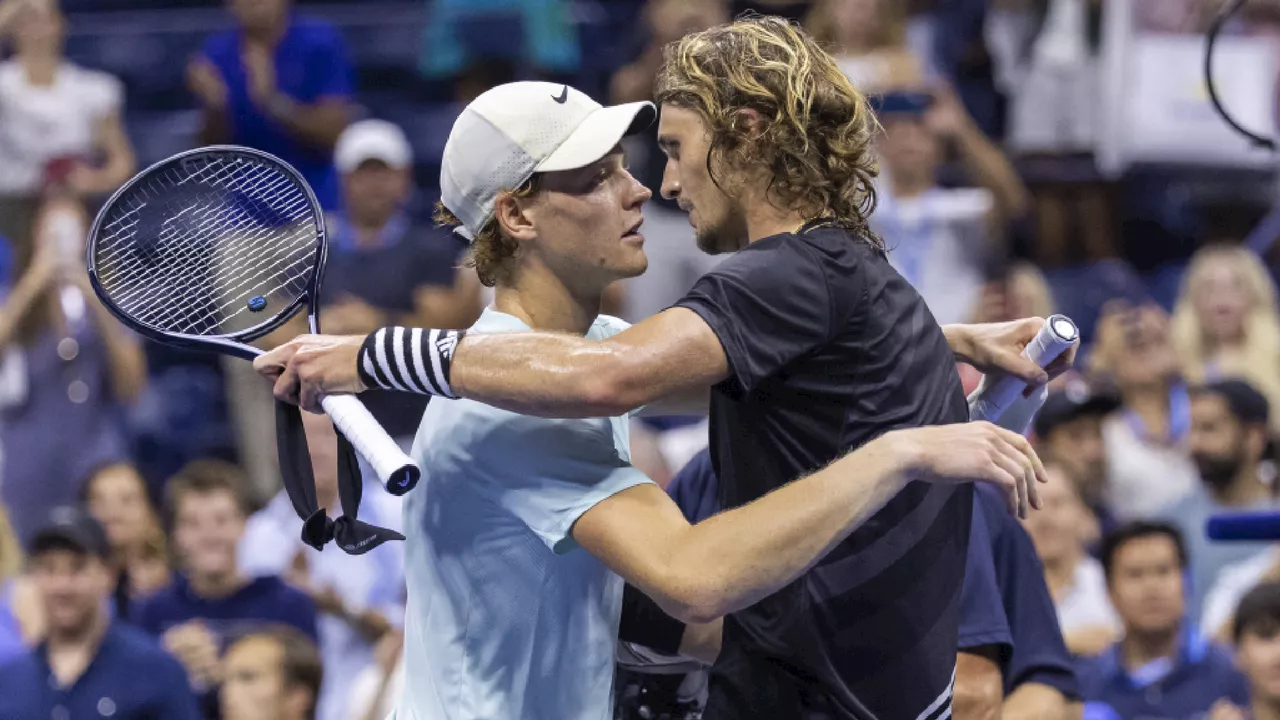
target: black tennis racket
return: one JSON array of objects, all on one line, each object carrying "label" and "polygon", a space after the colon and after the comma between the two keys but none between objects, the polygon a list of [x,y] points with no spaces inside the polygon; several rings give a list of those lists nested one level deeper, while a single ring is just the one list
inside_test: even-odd
[{"label": "black tennis racket", "polygon": [[[327,252],[324,213],[307,183],[295,169],[270,154],[244,147],[218,146],[186,151],[149,167],[119,189],[99,212],[90,230],[87,253],[89,278],[102,303],[123,323],[148,338],[177,347],[216,352],[251,360],[264,352],[248,344],[281,326],[307,303],[311,333],[319,333],[319,293]],[[415,485],[421,472],[355,396],[337,395],[324,398],[321,406],[390,491],[399,495]]]}]

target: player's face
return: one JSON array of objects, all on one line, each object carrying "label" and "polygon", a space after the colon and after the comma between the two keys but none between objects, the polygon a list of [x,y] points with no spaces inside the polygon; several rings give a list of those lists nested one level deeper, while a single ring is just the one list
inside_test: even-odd
[{"label": "player's face", "polygon": [[276,642],[266,638],[253,637],[241,641],[229,648],[223,662],[224,678],[220,693],[223,720],[272,720],[289,717],[285,711],[286,691],[282,670],[283,652]]},{"label": "player's face", "polygon": [[1082,526],[1087,523],[1088,518],[1071,482],[1062,469],[1053,465],[1045,467],[1050,481],[1040,488],[1042,507],[1039,511],[1032,513],[1023,521],[1035,545],[1038,554],[1047,564],[1066,557],[1073,553],[1079,554],[1083,552],[1083,541]]},{"label": "player's face", "polygon": [[245,518],[235,498],[229,492],[217,491],[206,493],[187,493],[177,503],[174,539],[188,573],[201,576],[219,576],[235,572],[238,544],[244,532]]},{"label": "player's face", "polygon": [[32,3],[23,8],[15,19],[15,41],[19,53],[45,55],[61,53],[64,31],[64,20],[55,3],[44,4],[40,3]]},{"label": "player's face", "polygon": [[642,207],[652,194],[626,168],[622,151],[616,150],[595,163],[575,170],[549,173],[542,176],[540,190],[528,203],[525,212],[535,236],[533,241],[522,248],[562,278],[571,280],[574,285],[600,290],[613,281],[643,274],[648,264],[641,232]]},{"label": "player's face", "polygon": [[708,169],[711,136],[705,123],[695,111],[670,105],[663,105],[658,130],[658,142],[667,157],[662,184],[662,197],[674,200],[689,214],[689,221],[694,228],[698,247],[708,254],[732,252],[744,247],[749,240],[743,211],[739,203],[724,192],[713,180]]},{"label": "player's face", "polygon": [[1214,342],[1232,342],[1240,340],[1244,336],[1246,319],[1253,305],[1247,280],[1238,273],[1232,264],[1222,259],[1215,259],[1204,267],[1199,276],[1193,300],[1195,310],[1203,332]]},{"label": "player's face", "polygon": [[1175,545],[1171,539],[1161,534],[1129,540],[1116,553],[1108,580],[1110,597],[1114,606],[1128,630],[1141,633],[1164,632],[1177,627],[1183,612],[1183,582]]},{"label": "player's face", "polygon": [[109,467],[94,476],[89,487],[87,498],[89,511],[102,526],[114,548],[134,547],[146,538],[154,528],[154,519],[147,499],[144,481],[132,467],[123,464]]},{"label": "player's face", "polygon": [[1273,625],[1268,627],[1251,628],[1243,632],[1236,649],[1236,663],[1248,679],[1253,697],[1262,699],[1269,704],[1280,701],[1280,628]]},{"label": "player's face", "polygon": [[31,578],[42,600],[46,622],[51,630],[62,633],[74,633],[86,629],[96,616],[101,603],[110,593],[111,575],[103,561],[95,556],[67,549],[51,549],[40,553],[31,559]]}]

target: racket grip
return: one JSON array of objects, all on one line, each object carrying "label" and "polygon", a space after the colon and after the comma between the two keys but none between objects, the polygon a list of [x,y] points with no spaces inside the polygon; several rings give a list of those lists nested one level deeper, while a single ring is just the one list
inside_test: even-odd
[{"label": "racket grip", "polygon": [[[984,377],[979,387],[969,399],[970,420],[995,422],[1017,401],[1026,389],[1026,382],[1006,373]],[[1079,331],[1074,322],[1062,315],[1053,315],[1047,319],[1042,328],[1021,354],[1042,367],[1048,366],[1078,341]]]},{"label": "racket grip", "polygon": [[355,449],[371,466],[386,490],[395,496],[403,495],[415,487],[422,473],[417,465],[386,432],[369,411],[354,395],[331,395],[323,398],[321,404],[326,413]]}]

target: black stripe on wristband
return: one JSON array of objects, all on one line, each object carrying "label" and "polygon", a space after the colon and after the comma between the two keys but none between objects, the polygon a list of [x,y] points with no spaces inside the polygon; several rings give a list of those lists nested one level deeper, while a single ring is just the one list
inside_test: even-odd
[{"label": "black stripe on wristband", "polygon": [[454,398],[449,378],[453,352],[457,343],[466,333],[461,331],[424,330],[399,327],[386,327],[369,334],[362,344],[358,358],[358,374],[366,386]]}]

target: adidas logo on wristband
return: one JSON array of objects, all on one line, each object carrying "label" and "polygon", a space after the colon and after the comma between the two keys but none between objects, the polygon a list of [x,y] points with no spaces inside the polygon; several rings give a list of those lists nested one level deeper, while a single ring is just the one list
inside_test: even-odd
[{"label": "adidas logo on wristband", "polygon": [[384,389],[455,398],[449,382],[451,361],[458,342],[465,335],[465,331],[407,328],[396,326],[382,328],[369,334],[361,346],[358,371],[365,386]]}]

